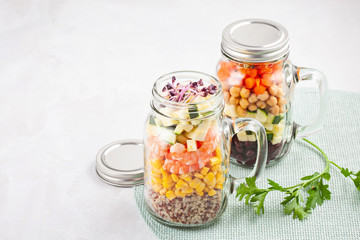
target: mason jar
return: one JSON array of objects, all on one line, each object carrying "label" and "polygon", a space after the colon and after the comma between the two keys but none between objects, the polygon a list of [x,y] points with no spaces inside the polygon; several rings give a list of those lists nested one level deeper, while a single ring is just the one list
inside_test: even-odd
[{"label": "mason jar", "polygon": [[223,115],[224,103],[221,85],[217,79],[207,74],[191,71],[181,71],[167,74],[161,77],[155,82],[152,93],[151,110],[145,125],[144,144],[144,196],[147,209],[154,219],[170,226],[193,227],[205,226],[217,220],[226,207],[228,196],[243,180],[234,178],[229,175],[230,142],[233,135],[241,131],[251,131],[257,140],[257,163],[250,175],[259,178],[264,170],[267,154],[267,145],[265,128],[255,119],[238,118],[232,121]]},{"label": "mason jar", "polygon": [[[266,130],[269,149],[267,163],[274,163],[282,158],[287,154],[294,139],[308,136],[319,130],[323,125],[327,111],[328,97],[327,81],[324,75],[318,70],[294,66],[289,59],[289,40],[287,30],[281,25],[273,21],[261,19],[247,19],[232,23],[223,30],[221,46],[222,56],[217,65],[217,76],[221,83],[225,102],[225,114],[234,121],[238,118],[253,118],[262,123]],[[312,124],[304,126],[297,124],[293,118],[294,87],[300,82],[310,80],[316,83],[320,91],[320,109],[316,119]],[[257,148],[256,139],[252,132],[241,131],[232,139],[231,158],[233,163],[245,166],[251,166],[255,164]]]}]

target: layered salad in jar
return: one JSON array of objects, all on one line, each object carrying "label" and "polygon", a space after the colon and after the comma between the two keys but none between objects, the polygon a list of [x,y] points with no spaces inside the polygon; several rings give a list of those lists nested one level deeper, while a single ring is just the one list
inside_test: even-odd
[{"label": "layered salad in jar", "polygon": [[225,180],[225,174],[223,168],[222,154],[219,131],[216,118],[207,116],[213,114],[211,101],[209,101],[216,92],[216,86],[212,85],[205,86],[201,79],[195,82],[177,83],[174,76],[171,82],[166,83],[162,91],[162,97],[168,101],[183,104],[181,108],[172,107],[166,104],[159,104],[158,113],[151,114],[146,124],[145,145],[145,199],[150,212],[158,218],[170,223],[191,225],[204,224],[215,219],[219,212],[223,201],[222,191]]},{"label": "layered salad in jar", "polygon": [[[230,61],[227,59],[219,62],[217,74],[222,85],[225,102],[225,114],[230,117],[235,118],[242,117],[255,119],[262,123],[266,130],[268,143],[268,163],[280,154],[284,141],[285,114],[287,110],[287,102],[283,80],[282,67],[283,62],[269,63],[261,63],[247,64]],[[231,149],[231,158],[241,165],[250,166],[254,165],[256,159],[257,145],[255,135],[251,132],[239,132],[236,137],[233,137]]]}]

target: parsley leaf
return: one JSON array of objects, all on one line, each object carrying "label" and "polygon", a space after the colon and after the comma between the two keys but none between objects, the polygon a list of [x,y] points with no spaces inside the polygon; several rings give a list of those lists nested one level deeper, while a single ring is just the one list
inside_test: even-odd
[{"label": "parsley leaf", "polygon": [[[327,156],[318,146],[306,139],[302,139],[304,140],[321,152],[326,162],[326,166],[323,172],[316,172],[313,174],[301,178],[302,182],[296,185],[289,187],[284,187],[272,180],[268,179],[269,188],[265,189],[259,189],[256,185],[256,177],[245,178],[245,183],[241,183],[237,190],[236,197],[239,197],[239,201],[245,200],[246,205],[250,204],[258,215],[264,214],[264,203],[269,192],[274,191],[285,193],[286,195],[281,203],[284,209],[284,213],[288,215],[292,214],[294,219],[302,220],[308,217],[311,212],[311,210],[316,208],[316,206],[321,206],[325,200],[331,200],[331,193],[328,189],[330,185],[324,184],[324,180],[329,181],[331,177],[329,170],[329,165],[331,164],[338,168],[345,177],[349,177],[354,183],[358,191],[360,191],[360,171],[355,173],[346,168],[342,168],[335,163],[329,160]],[[302,193],[306,191],[308,195],[305,203]]]},{"label": "parsley leaf", "polygon": [[249,202],[251,202],[254,209],[259,216],[261,213],[261,211],[264,215],[264,202],[266,197],[268,193],[268,190],[262,189],[257,188],[256,183],[256,177],[252,177],[250,178],[246,178],[246,183],[247,184],[243,183],[237,188],[237,193],[236,197],[239,197],[239,201],[241,201],[245,196],[245,204],[249,206]]},{"label": "parsley leaf", "polygon": [[298,197],[293,197],[293,199],[288,203],[284,205],[284,210],[285,214],[290,215],[292,212],[293,214],[293,219],[299,218],[297,219],[302,220],[308,217],[308,213],[309,214],[312,212],[299,204],[299,200]]},{"label": "parsley leaf", "polygon": [[268,179],[268,181],[269,185],[273,186],[268,189],[277,190],[282,192],[287,191],[277,183],[272,180]]},{"label": "parsley leaf", "polygon": [[315,209],[316,205],[316,204],[320,206],[323,204],[324,200],[330,200],[331,196],[330,198],[331,193],[328,189],[329,186],[323,184],[323,180],[322,177],[311,182],[310,186],[309,184],[309,189],[307,192],[309,195],[307,199],[306,206],[309,209]]},{"label": "parsley leaf", "polygon": [[341,168],[341,172],[345,177],[349,177],[350,176],[352,172],[351,171],[350,172],[348,168],[344,169],[346,168]]}]

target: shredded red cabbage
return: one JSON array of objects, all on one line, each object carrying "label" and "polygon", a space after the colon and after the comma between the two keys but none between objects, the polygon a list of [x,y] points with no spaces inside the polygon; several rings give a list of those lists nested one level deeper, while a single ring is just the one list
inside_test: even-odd
[{"label": "shredded red cabbage", "polygon": [[206,87],[205,88],[202,79],[198,81],[191,82],[186,85],[183,85],[179,83],[176,83],[176,78],[174,75],[172,78],[171,84],[170,82],[166,84],[162,90],[162,92],[167,93],[163,96],[171,101],[175,102],[184,103],[189,103],[194,101],[198,96],[205,97],[208,95],[212,95],[216,93],[217,89],[217,88],[213,83]]}]

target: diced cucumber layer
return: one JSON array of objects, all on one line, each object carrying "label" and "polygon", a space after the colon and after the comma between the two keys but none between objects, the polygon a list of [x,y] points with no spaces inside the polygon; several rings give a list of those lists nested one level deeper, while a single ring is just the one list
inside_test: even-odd
[{"label": "diced cucumber layer", "polygon": [[282,140],[282,136],[274,136],[272,140],[271,141],[272,144],[274,145],[280,143]]},{"label": "diced cucumber layer", "polygon": [[254,133],[250,131],[240,131],[242,132],[238,132],[237,135],[238,140],[242,142],[251,141],[249,142],[254,142],[256,141],[256,137]]},{"label": "diced cucumber layer", "polygon": [[238,113],[237,113],[235,105],[231,105],[227,104],[226,103],[224,111],[226,115],[230,116],[231,117],[235,117],[233,118],[239,117]]},{"label": "diced cucumber layer", "polygon": [[178,124],[175,129],[174,132],[174,133],[178,135],[182,133],[184,129],[182,125],[180,124]]},{"label": "diced cucumber layer", "polygon": [[282,124],[275,124],[274,126],[273,124],[273,128],[272,133],[273,131],[274,135],[278,136],[282,136],[284,131],[284,125]]},{"label": "diced cucumber layer", "polygon": [[176,136],[176,141],[185,145],[186,144],[188,139],[182,134]]},{"label": "diced cucumber layer", "polygon": [[266,121],[263,125],[266,129],[267,130],[272,131],[273,129],[273,124],[271,124],[267,122]]},{"label": "diced cucumber layer", "polygon": [[190,119],[193,119],[198,117],[199,116],[198,111],[198,109],[196,105],[192,105],[194,106],[190,106],[188,110]]},{"label": "diced cucumber layer", "polygon": [[192,151],[196,151],[197,149],[197,144],[195,140],[187,140],[187,151],[191,152]]},{"label": "diced cucumber layer", "polygon": [[203,121],[199,120],[193,120],[192,119],[191,124],[196,126],[197,125],[198,125]]},{"label": "diced cucumber layer", "polygon": [[149,124],[152,125],[156,125],[155,121],[155,117],[151,115],[150,114],[149,120]]},{"label": "diced cucumber layer", "polygon": [[207,102],[200,104],[197,105],[198,110],[200,111],[204,111],[208,109],[211,109],[212,107],[211,103]]},{"label": "diced cucumber layer", "polygon": [[162,122],[159,117],[156,117],[154,118],[155,124],[157,127],[161,127],[162,126]]},{"label": "diced cucumber layer", "polygon": [[191,124],[185,124],[184,123],[183,128],[186,132],[189,132],[195,127]]},{"label": "diced cucumber layer", "polygon": [[269,132],[267,134],[267,140],[270,141],[273,139],[274,135],[273,133]]},{"label": "diced cucumber layer", "polygon": [[247,118],[251,118],[255,119],[257,114],[257,111],[252,112],[248,111],[246,116]]},{"label": "diced cucumber layer", "polygon": [[158,127],[154,125],[150,124],[149,123],[146,127],[146,134],[149,136],[154,136],[158,135]]},{"label": "diced cucumber layer", "polygon": [[256,115],[255,120],[256,118],[259,122],[264,123],[265,123],[268,117],[268,115],[264,110],[260,109],[258,109]]},{"label": "diced cucumber layer", "polygon": [[187,119],[191,118],[189,116],[189,114],[187,110],[176,110],[178,111],[174,111],[170,113],[172,117],[179,119]]},{"label": "diced cucumber layer", "polygon": [[285,117],[281,115],[277,115],[277,117],[276,115],[272,122],[272,124],[279,124],[280,122],[280,121]]},{"label": "diced cucumber layer", "polygon": [[256,137],[255,134],[251,134],[253,135],[247,135],[247,140],[251,142],[255,142],[256,141]]},{"label": "diced cucumber layer", "polygon": [[182,133],[183,131],[190,132],[193,128],[194,126],[190,124],[182,123],[180,124],[178,124],[175,129],[174,132],[174,133],[178,135]]},{"label": "diced cucumber layer", "polygon": [[266,122],[270,124],[272,124],[273,121],[275,117],[276,116],[270,113],[268,113],[268,116]]},{"label": "diced cucumber layer", "polygon": [[158,128],[159,134],[160,139],[170,144],[175,144],[176,140],[176,134],[175,134],[171,131],[167,130],[169,129],[163,128]]},{"label": "diced cucumber layer", "polygon": [[206,121],[198,125],[193,130],[186,134],[187,137],[194,140],[199,141],[204,141],[207,133],[211,125],[211,121]]},{"label": "diced cucumber layer", "polygon": [[170,109],[165,107],[166,108],[163,108],[159,109],[160,112],[166,116],[158,116],[159,120],[161,120],[161,124],[165,126],[165,127],[175,125],[179,122],[178,121],[170,117],[164,117],[167,116],[171,116],[171,111]]},{"label": "diced cucumber layer", "polygon": [[241,131],[237,133],[237,137],[239,141],[246,142],[247,140],[247,135],[245,131]]}]

